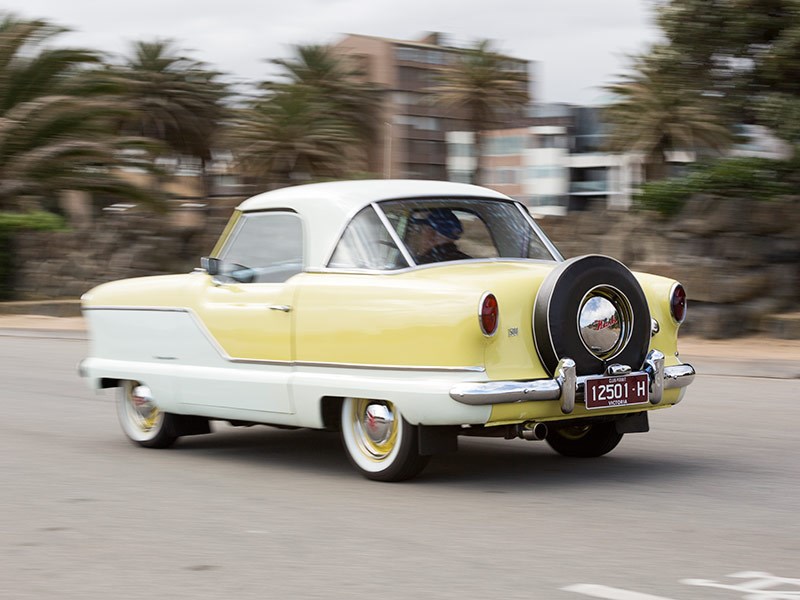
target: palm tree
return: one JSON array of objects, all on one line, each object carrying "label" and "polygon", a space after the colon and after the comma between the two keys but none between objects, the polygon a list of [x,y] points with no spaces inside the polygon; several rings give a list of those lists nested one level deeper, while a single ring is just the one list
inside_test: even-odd
[{"label": "palm tree", "polygon": [[353,165],[361,164],[365,168],[368,161],[368,149],[377,135],[382,98],[379,87],[364,81],[364,72],[347,57],[338,55],[327,45],[310,44],[293,46],[294,56],[286,59],[272,59],[270,63],[280,68],[279,79],[263,83],[261,88],[269,93],[300,91],[305,98],[319,105],[320,109],[336,116],[338,121],[352,130],[353,143],[347,151]]},{"label": "palm tree", "polygon": [[294,46],[295,57],[287,59],[274,59],[269,61],[282,69],[282,81],[266,83],[264,88],[280,92],[289,88],[300,88],[307,94],[314,96],[316,101],[326,105],[343,121],[352,127],[356,136],[365,142],[369,142],[375,134],[378,122],[378,114],[381,104],[380,89],[374,85],[363,81],[365,73],[352,63],[347,57],[336,55],[329,46],[311,44]]},{"label": "palm tree", "polygon": [[320,103],[317,95],[300,88],[289,88],[252,101],[231,124],[227,141],[234,148],[239,163],[246,174],[261,178],[272,186],[288,185],[312,179],[346,176],[350,167],[349,150],[358,142],[351,125]]},{"label": "palm tree", "polygon": [[119,106],[109,98],[93,93],[85,78],[87,68],[99,63],[99,57],[89,50],[52,48],[44,45],[65,30],[42,20],[21,20],[7,14],[0,22],[0,208],[19,208],[21,198],[33,198],[51,208],[62,190],[70,189],[124,196],[150,202],[154,200],[150,195],[119,178],[117,168],[140,155],[129,150],[147,148],[140,139],[123,138],[110,135],[110,120],[122,116]]},{"label": "palm tree", "polygon": [[493,51],[488,40],[480,40],[475,43],[473,47],[459,54],[451,64],[443,67],[438,78],[438,83],[427,90],[433,95],[433,101],[443,106],[465,112],[469,127],[475,137],[477,163],[472,182],[480,185],[482,181],[483,131],[492,127],[500,116],[521,109],[528,104],[527,77],[524,72],[509,68],[509,59]]},{"label": "palm tree", "polygon": [[679,83],[670,64],[670,55],[656,48],[650,55],[635,57],[633,71],[620,77],[619,81],[606,87],[616,98],[605,110],[605,117],[612,129],[609,144],[610,150],[640,153],[644,158],[646,180],[663,179],[667,174],[666,153],[673,151],[688,151],[709,150],[721,152],[731,144],[733,136],[711,103],[712,99],[698,90],[688,89]]},{"label": "palm tree", "polygon": [[173,156],[186,156],[198,159],[205,196],[209,193],[207,166],[221,124],[228,113],[225,100],[230,94],[229,88],[221,79],[221,74],[208,68],[207,64],[185,57],[170,40],[136,41],[121,65],[111,66],[98,77],[97,85],[118,96],[122,107],[128,111],[128,115],[119,121],[118,129],[121,134],[148,138],[162,142]]}]

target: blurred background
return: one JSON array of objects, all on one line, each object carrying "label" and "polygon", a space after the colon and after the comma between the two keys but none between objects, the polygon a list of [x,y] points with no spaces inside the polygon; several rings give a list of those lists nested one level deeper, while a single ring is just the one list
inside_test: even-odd
[{"label": "blurred background", "polygon": [[[360,32],[335,34],[320,28],[318,14],[282,32],[283,48],[251,42],[257,26],[225,39],[240,53],[207,55],[169,32],[193,32],[169,18],[128,20],[141,34],[123,42],[96,13],[83,32],[70,32],[59,17],[65,8],[41,0],[0,16],[0,305],[3,311],[31,311],[29,301],[67,301],[40,305],[41,309],[77,315],[79,295],[98,283],[119,278],[190,270],[211,248],[235,206],[249,195],[277,187],[330,179],[377,178],[441,179],[485,185],[524,202],[565,256],[603,252],[633,268],[673,277],[685,283],[691,304],[686,330],[712,339],[752,333],[800,339],[800,157],[800,7],[792,0],[621,0],[603,3],[598,16],[572,10],[570,19],[555,15],[550,3],[520,9],[505,1],[492,8],[498,17],[485,27],[474,16],[471,30],[453,9],[396,23],[410,32],[402,34],[347,7],[347,2],[320,3],[322,14],[338,6],[336,25]],[[204,32],[217,26],[212,14],[187,20]],[[223,56],[242,67],[241,72],[217,67]],[[525,40],[526,32],[539,31],[539,46]]]}]

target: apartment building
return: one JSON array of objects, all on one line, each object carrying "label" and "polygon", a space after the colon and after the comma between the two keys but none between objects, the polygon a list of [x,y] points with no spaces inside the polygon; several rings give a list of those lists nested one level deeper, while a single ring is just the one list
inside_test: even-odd
[{"label": "apartment building", "polygon": [[[556,104],[534,104],[529,108],[529,126],[484,132],[483,184],[524,202],[537,214],[564,214],[570,210],[581,210],[598,203],[610,208],[626,209],[630,204],[632,192],[641,182],[641,158],[633,154],[610,153],[602,147],[607,132],[598,108]],[[448,174],[451,179],[464,180],[470,176],[464,170],[474,168],[474,149],[471,135],[466,132],[454,132],[448,135]],[[471,163],[460,157],[471,156]]]},{"label": "apartment building", "polygon": [[[626,209],[630,207],[634,193],[644,180],[644,156],[633,152],[615,153],[604,149],[609,127],[602,120],[602,108],[560,104],[533,104],[529,109],[530,126],[484,132],[483,184],[524,202],[537,214],[560,214],[599,205],[613,209]],[[751,125],[741,125],[736,129],[739,140],[728,152],[729,156],[786,159],[792,155],[792,148],[765,128]],[[448,155],[448,178],[455,181],[469,181],[477,163],[473,134],[466,131],[447,133]],[[694,151],[673,151],[666,154],[670,175],[680,175],[698,158]]]},{"label": "apartment building", "polygon": [[[354,61],[365,74],[365,79],[385,90],[381,118],[382,126],[373,147],[369,151],[369,170],[386,178],[448,179],[445,137],[449,131],[463,131],[468,129],[465,113],[436,105],[428,89],[436,84],[440,69],[457,59],[467,46],[441,33],[430,33],[417,40],[405,41],[364,35],[350,34],[333,46],[336,51]],[[525,74],[527,90],[532,89],[528,61],[507,56],[507,67]],[[506,128],[524,123],[528,119],[524,110],[504,116],[496,126]]]}]

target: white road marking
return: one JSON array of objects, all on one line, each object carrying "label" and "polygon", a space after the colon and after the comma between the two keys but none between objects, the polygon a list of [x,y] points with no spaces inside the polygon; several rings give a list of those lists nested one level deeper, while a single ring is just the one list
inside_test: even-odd
[{"label": "white road marking", "polygon": [[566,591],[573,592],[591,597],[609,600],[674,600],[672,599],[633,591],[593,584],[574,584],[560,589]]},{"label": "white road marking", "polygon": [[[728,577],[749,580],[736,585],[725,584],[713,580],[699,579],[684,579],[680,582],[687,585],[715,588],[746,593],[745,599],[750,600],[769,600],[800,599],[800,579],[786,578],[775,576],[769,573],[745,571],[729,575]],[[796,589],[793,590],[785,589],[790,586]],[[784,589],[775,589],[776,586]]]}]

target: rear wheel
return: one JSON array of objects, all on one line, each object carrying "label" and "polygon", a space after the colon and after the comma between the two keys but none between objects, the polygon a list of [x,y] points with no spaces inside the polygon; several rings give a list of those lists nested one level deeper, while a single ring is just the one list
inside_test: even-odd
[{"label": "rear wheel", "polygon": [[551,430],[545,438],[549,445],[558,453],[569,457],[579,457],[583,458],[598,457],[608,453],[618,445],[624,435],[617,432],[615,422],[602,422],[600,423],[571,425]]},{"label": "rear wheel", "polygon": [[357,470],[369,479],[381,481],[400,481],[409,479],[417,475],[428,463],[430,457],[420,455],[418,449],[418,428],[405,421],[391,402],[354,398],[346,398],[342,405],[341,431],[344,445],[350,461]]},{"label": "rear wheel", "polygon": [[133,442],[144,447],[153,448],[165,448],[171,446],[177,438],[176,416],[162,411],[155,405],[150,388],[135,381],[125,381],[118,389],[118,400],[117,404],[119,420],[123,430],[127,437]]}]

